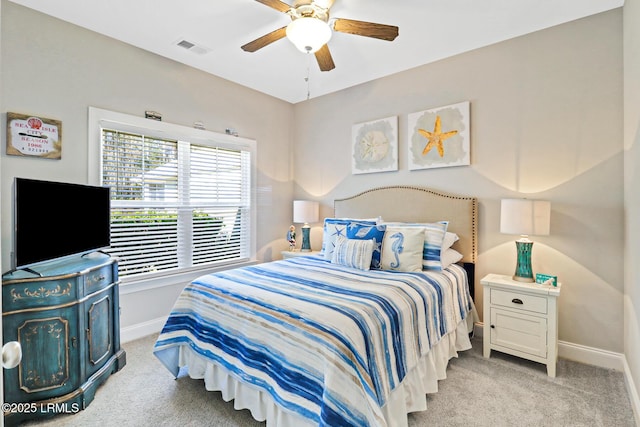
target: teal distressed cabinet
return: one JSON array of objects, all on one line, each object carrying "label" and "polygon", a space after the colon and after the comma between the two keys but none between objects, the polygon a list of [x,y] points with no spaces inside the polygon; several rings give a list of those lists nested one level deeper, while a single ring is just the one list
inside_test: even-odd
[{"label": "teal distressed cabinet", "polygon": [[116,260],[102,253],[95,253],[84,257],[78,256],[34,265],[28,270],[19,270],[5,274],[2,281],[3,329],[3,342],[17,341],[21,344],[23,356],[18,368],[4,370],[4,425],[15,425],[25,420],[47,417],[62,413],[74,413],[87,407],[94,397],[97,387],[126,364],[126,354],[120,347],[119,324],[119,286]]}]

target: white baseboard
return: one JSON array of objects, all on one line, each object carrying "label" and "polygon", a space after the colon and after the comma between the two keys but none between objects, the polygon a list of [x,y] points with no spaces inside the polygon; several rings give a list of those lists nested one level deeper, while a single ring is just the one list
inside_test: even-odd
[{"label": "white baseboard", "polygon": [[626,357],[623,358],[624,370],[625,383],[628,392],[632,408],[634,413],[636,424],[638,426],[640,426],[640,396],[638,393],[638,389],[635,384],[632,376],[630,370]]},{"label": "white baseboard", "polygon": [[121,328],[120,332],[121,343],[124,343],[136,340],[152,334],[159,333],[167,320],[167,317],[162,317],[145,322]]},{"label": "white baseboard", "polygon": [[[624,356],[623,354],[600,349],[581,345],[559,340],[558,345],[558,357],[575,361],[582,363],[620,371],[624,371]],[[483,322],[477,322],[474,326],[474,335],[483,338]]]},{"label": "white baseboard", "polygon": [[624,356],[623,354],[595,348],[572,343],[564,341],[559,341],[558,346],[558,357],[576,361],[582,363],[601,367],[618,371],[624,371]]}]

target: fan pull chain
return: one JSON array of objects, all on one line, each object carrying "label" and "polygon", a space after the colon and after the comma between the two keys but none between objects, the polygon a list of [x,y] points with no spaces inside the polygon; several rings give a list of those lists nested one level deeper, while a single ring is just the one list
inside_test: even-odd
[{"label": "fan pull chain", "polygon": [[307,73],[305,79],[305,80],[307,84],[307,98],[305,99],[309,100],[310,98],[310,85],[309,81],[310,77],[310,68],[311,58],[311,54],[308,50],[307,55]]}]

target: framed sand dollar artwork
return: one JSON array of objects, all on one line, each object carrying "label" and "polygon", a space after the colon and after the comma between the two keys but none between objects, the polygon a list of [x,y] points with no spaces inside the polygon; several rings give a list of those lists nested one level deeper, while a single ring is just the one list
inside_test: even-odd
[{"label": "framed sand dollar artwork", "polygon": [[352,130],[352,174],[358,174],[391,171],[396,171],[398,167],[398,116],[394,116],[381,119],[353,125]]},{"label": "framed sand dollar artwork", "polygon": [[414,113],[408,115],[408,164],[410,170],[414,170],[466,165],[470,165],[470,154],[469,101]]},{"label": "framed sand dollar artwork", "polygon": [[7,141],[6,151],[8,155],[25,156],[30,156],[51,159],[61,159],[62,137],[62,125],[61,121],[39,117],[31,115],[7,112]]}]

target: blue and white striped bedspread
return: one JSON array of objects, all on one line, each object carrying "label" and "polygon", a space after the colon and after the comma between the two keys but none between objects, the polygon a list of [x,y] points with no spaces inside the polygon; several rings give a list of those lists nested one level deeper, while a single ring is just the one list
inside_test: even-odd
[{"label": "blue and white striped bedspread", "polygon": [[221,365],[240,380],[268,392],[280,406],[322,425],[333,426],[371,426],[384,424],[380,410],[391,392],[426,353],[468,315],[472,305],[464,269],[455,265],[440,273],[404,273],[378,270],[362,271],[339,266],[314,256],[306,256],[230,270],[200,277],[184,289],[177,301],[155,345],[154,353],[174,375],[178,375],[179,346],[186,345],[208,360]]}]

